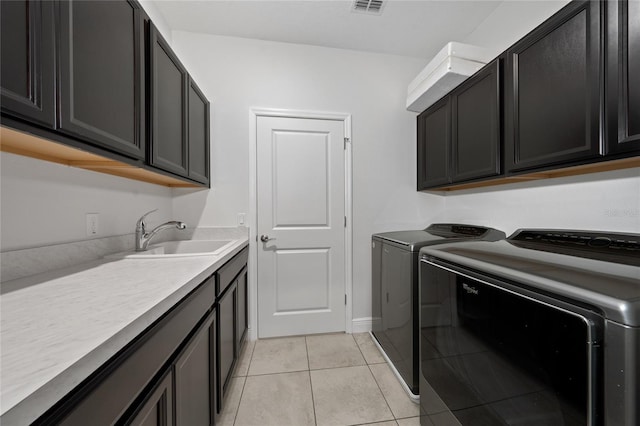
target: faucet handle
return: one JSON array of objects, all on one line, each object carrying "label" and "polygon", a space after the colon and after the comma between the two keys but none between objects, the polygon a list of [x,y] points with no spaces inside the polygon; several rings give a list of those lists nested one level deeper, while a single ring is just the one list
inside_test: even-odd
[{"label": "faucet handle", "polygon": [[138,220],[136,224],[136,229],[144,231],[145,226],[145,222],[144,221],[145,217],[159,209],[156,208],[142,215]]}]

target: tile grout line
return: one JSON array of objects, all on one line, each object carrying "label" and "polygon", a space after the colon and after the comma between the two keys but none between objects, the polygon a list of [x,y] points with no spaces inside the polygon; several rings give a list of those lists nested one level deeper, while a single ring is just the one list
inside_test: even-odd
[{"label": "tile grout line", "polygon": [[307,336],[305,336],[305,346],[307,358],[309,382],[310,386],[311,394],[312,406],[314,418],[314,425],[318,426],[317,425],[317,419],[315,406],[315,402],[313,389],[313,385],[311,376],[311,372],[309,355],[309,351],[307,339]]},{"label": "tile grout line", "polygon": [[242,389],[240,392],[240,396],[237,408],[236,408],[234,416],[232,425],[234,425],[235,426],[239,412],[240,407],[242,403],[242,399],[244,394],[244,391],[246,384],[248,376],[244,376],[243,378],[243,382]]},{"label": "tile grout line", "polygon": [[357,340],[352,333],[351,335],[364,361],[367,366],[369,365],[369,362],[368,362],[366,357],[365,357],[364,353]]},{"label": "tile grout line", "polygon": [[309,371],[309,369],[299,369],[301,370],[296,370],[278,371],[256,374],[248,375],[245,377],[258,377],[272,375],[295,373]]},{"label": "tile grout line", "polygon": [[[249,364],[247,367],[247,371],[243,382],[242,389],[240,393],[240,397],[239,399],[238,406],[236,409],[234,417],[233,422],[232,424],[235,426],[239,412],[240,407],[242,403],[242,399],[244,394],[244,390],[247,382],[249,370],[251,366],[252,359],[256,344],[254,343],[252,348],[251,353],[249,356]],[[247,346],[246,345],[250,342],[246,341],[248,342],[245,342],[245,351],[247,350]],[[257,339],[256,342],[257,344]]]},{"label": "tile grout line", "polygon": [[[371,374],[389,410],[389,411],[392,415],[393,419],[396,423],[397,425],[397,418],[395,414],[391,408],[389,402],[382,389],[379,382],[370,366],[374,364],[368,364],[365,357],[365,363]],[[360,346],[356,340],[356,344],[361,352],[362,353],[362,349],[360,349]],[[373,338],[370,336],[369,334],[369,338]],[[364,359],[364,354],[362,354],[362,355]],[[376,364],[374,365],[378,365],[380,364]]]},{"label": "tile grout line", "polygon": [[385,395],[375,375],[371,369],[370,365],[367,364],[367,366],[384,400],[389,410],[393,417],[393,421],[397,420],[395,413],[393,411],[390,406],[386,396]]}]

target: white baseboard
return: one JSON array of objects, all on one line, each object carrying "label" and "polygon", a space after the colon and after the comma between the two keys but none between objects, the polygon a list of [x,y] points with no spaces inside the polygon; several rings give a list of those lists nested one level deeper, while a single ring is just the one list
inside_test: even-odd
[{"label": "white baseboard", "polygon": [[373,321],[371,317],[365,317],[363,318],[356,318],[352,319],[352,333],[363,333],[371,331],[372,327]]}]

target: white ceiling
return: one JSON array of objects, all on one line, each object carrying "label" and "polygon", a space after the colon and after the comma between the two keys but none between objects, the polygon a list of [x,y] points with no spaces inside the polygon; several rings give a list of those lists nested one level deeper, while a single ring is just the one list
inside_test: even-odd
[{"label": "white ceiling", "polygon": [[220,35],[313,45],[416,57],[430,59],[449,41],[463,41],[485,19],[491,14],[502,1],[471,0],[467,1],[451,0],[386,0],[381,15],[364,14],[352,11],[352,0],[213,0],[205,1],[183,0],[161,0],[153,2],[172,30],[199,32]]}]

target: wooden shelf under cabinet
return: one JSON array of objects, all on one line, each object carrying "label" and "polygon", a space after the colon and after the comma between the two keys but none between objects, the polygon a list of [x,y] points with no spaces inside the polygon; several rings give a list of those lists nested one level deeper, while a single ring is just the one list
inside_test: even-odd
[{"label": "wooden shelf under cabinet", "polygon": [[5,127],[0,127],[0,151],[11,153],[83,169],[169,187],[191,187],[196,188],[202,186],[191,183],[143,168],[110,159],[78,149],[67,146]]},{"label": "wooden shelf under cabinet", "polygon": [[576,166],[531,173],[513,176],[502,177],[483,181],[458,184],[431,189],[427,191],[453,191],[493,186],[546,179],[572,176],[633,168],[640,168],[640,156],[635,157],[625,158],[616,160],[602,161],[602,162]]}]

